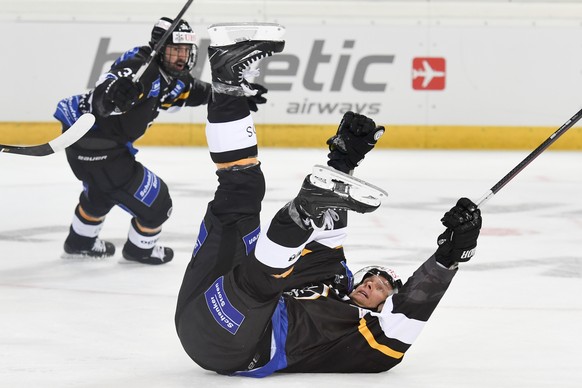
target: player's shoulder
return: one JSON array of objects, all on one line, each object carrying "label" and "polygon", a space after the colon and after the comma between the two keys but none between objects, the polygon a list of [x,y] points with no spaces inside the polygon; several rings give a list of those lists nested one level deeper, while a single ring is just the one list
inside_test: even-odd
[{"label": "player's shoulder", "polygon": [[120,55],[113,63],[112,68],[123,67],[127,67],[133,64],[140,64],[145,63],[151,54],[152,50],[149,46],[138,46],[129,49]]},{"label": "player's shoulder", "polygon": [[197,80],[189,73],[188,73],[175,78],[178,82],[188,86],[188,87],[195,88],[198,84]]}]

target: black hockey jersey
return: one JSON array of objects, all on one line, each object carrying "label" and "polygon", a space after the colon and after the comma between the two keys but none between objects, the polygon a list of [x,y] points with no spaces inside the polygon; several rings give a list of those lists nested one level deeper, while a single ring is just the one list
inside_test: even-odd
[{"label": "black hockey jersey", "polygon": [[153,61],[141,77],[140,82],[143,87],[143,97],[128,111],[122,114],[114,112],[110,115],[103,114],[103,101],[105,90],[109,84],[119,77],[132,77],[147,60],[151,52],[151,48],[147,46],[133,48],[126,52],[114,62],[110,70],[100,77],[94,89],[85,94],[72,96],[59,101],[54,117],[63,123],[64,128],[68,128],[83,114],[89,112],[96,116],[96,124],[84,138],[88,139],[95,138],[113,140],[116,144],[124,146],[132,143],[143,135],[158,115],[160,110],[178,109],[183,106],[199,106],[207,103],[210,97],[211,91],[210,84],[194,79],[190,74],[177,78],[169,77],[159,66],[157,62]]},{"label": "black hockey jersey", "polygon": [[[290,287],[280,299],[271,321],[272,327],[271,360],[265,365],[256,369],[235,374],[262,377],[275,372],[334,372],[338,373],[357,372],[361,373],[386,371],[400,363],[405,353],[417,337],[444,294],[456,272],[441,267],[432,256],[419,267],[398,292],[388,298],[381,312],[370,311],[351,304],[346,296],[351,290],[351,274],[346,265],[342,247],[331,249],[314,241],[305,248],[302,259],[297,262],[295,282],[307,284],[299,288]],[[324,268],[332,268],[336,272],[323,275]],[[318,277],[327,279],[318,283],[309,281]]]}]

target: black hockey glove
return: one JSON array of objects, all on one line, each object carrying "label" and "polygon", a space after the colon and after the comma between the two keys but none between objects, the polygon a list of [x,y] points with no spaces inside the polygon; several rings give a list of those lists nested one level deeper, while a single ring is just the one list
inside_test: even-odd
[{"label": "black hockey glove", "polygon": [[468,262],[475,253],[478,238],[482,224],[482,220],[480,210],[472,201],[466,198],[461,198],[453,208],[445,213],[441,221],[447,229],[438,237],[437,243],[439,247],[435,253],[436,260],[445,267],[450,268],[460,262]]},{"label": "black hockey glove", "polygon": [[340,123],[336,134],[327,140],[330,152],[328,155],[328,165],[344,173],[348,173],[361,163],[367,153],[374,148],[377,141],[385,133],[385,128],[381,126],[377,126],[373,120],[363,115],[351,112],[345,113]]},{"label": "black hockey glove", "polygon": [[134,83],[130,78],[124,77],[120,77],[109,84],[105,92],[105,99],[121,112],[126,112],[139,100],[140,96],[143,92],[143,89],[140,83]]},{"label": "black hockey glove", "polygon": [[267,102],[266,98],[262,95],[267,93],[268,89],[263,86],[259,84],[253,83],[248,84],[252,89],[257,91],[256,95],[246,97],[249,108],[251,111],[256,112],[259,110],[257,104],[263,104]]}]

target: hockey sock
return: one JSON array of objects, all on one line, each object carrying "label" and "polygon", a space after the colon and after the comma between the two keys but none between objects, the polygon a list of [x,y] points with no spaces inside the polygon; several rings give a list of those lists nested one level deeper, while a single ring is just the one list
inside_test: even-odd
[{"label": "hockey sock", "polygon": [[156,245],[160,235],[161,229],[153,233],[147,233],[139,230],[136,218],[131,220],[131,226],[128,235],[128,239],[125,244],[122,253],[123,257],[128,260],[139,262],[143,264],[156,265],[167,263],[173,259],[174,254],[171,248]]},{"label": "hockey sock", "polygon": [[128,235],[128,239],[124,247],[124,251],[127,251],[132,256],[138,257],[149,256],[159,239],[162,230],[160,230],[154,233],[148,233],[140,231],[137,225],[137,220],[133,217]]},{"label": "hockey sock", "polygon": [[261,234],[257,242],[255,254],[258,261],[267,266],[273,268],[287,268],[294,264],[300,257],[303,249],[310,240],[313,230],[304,230],[294,222],[291,218],[286,215],[288,209],[284,208],[280,210],[267,227],[267,232]]},{"label": "hockey sock", "polygon": [[245,98],[219,94],[215,94],[208,108],[208,117],[206,127],[206,136],[209,149],[212,160],[216,163],[227,163],[250,158],[256,157],[258,153],[257,140],[254,124]]},{"label": "hockey sock", "polygon": [[66,240],[66,244],[73,249],[84,250],[91,249],[101,230],[103,225],[103,220],[97,221],[90,221],[81,216],[79,206],[77,206],[74,215],[70,228],[69,234]]}]

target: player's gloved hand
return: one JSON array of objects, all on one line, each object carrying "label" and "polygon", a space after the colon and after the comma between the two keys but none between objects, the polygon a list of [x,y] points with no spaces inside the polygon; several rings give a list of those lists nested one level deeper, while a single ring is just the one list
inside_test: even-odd
[{"label": "player's gloved hand", "polygon": [[345,113],[340,123],[336,134],[327,140],[330,152],[328,155],[328,165],[344,173],[348,173],[361,163],[365,156],[375,145],[378,140],[385,132],[385,128],[381,126],[377,126],[373,120],[363,115],[355,113],[350,111]]},{"label": "player's gloved hand", "polygon": [[116,108],[121,112],[126,112],[139,100],[140,96],[143,92],[143,88],[139,82],[135,84],[129,77],[120,77],[107,86],[105,93],[105,98]]},{"label": "player's gloved hand", "polygon": [[450,268],[460,262],[468,262],[475,253],[478,238],[482,224],[481,212],[473,202],[466,198],[461,198],[453,208],[445,213],[441,221],[447,229],[437,239],[438,248],[435,254],[436,260],[445,267]]},{"label": "player's gloved hand", "polygon": [[249,108],[251,111],[256,112],[258,111],[258,104],[263,104],[267,101],[263,94],[266,94],[269,90],[262,85],[255,83],[249,83],[248,85],[252,90],[257,92],[253,95],[247,95],[246,97]]}]

